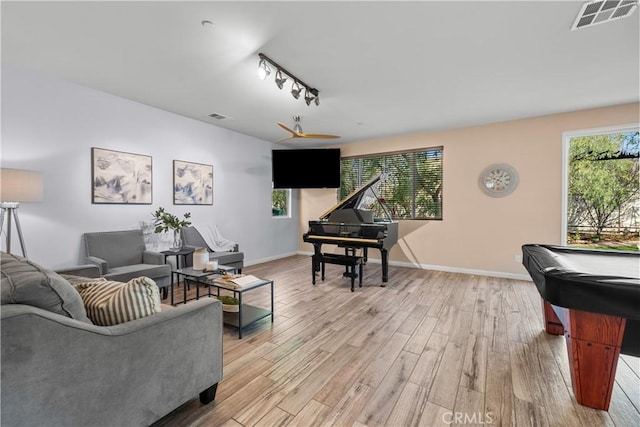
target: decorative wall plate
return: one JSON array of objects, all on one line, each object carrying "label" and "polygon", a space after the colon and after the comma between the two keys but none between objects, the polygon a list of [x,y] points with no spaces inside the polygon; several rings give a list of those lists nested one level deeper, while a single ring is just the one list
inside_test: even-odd
[{"label": "decorative wall plate", "polygon": [[479,186],[486,195],[493,197],[502,197],[507,195],[514,191],[518,184],[519,180],[517,172],[512,166],[505,164],[495,164],[489,166],[483,170],[479,177]]}]

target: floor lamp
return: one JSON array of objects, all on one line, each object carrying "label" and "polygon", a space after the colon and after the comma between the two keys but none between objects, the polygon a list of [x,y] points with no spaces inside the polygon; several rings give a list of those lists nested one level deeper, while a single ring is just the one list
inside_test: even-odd
[{"label": "floor lamp", "polygon": [[0,223],[0,236],[5,226],[5,217],[7,218],[6,225],[6,252],[11,254],[11,245],[12,223],[14,221],[22,251],[23,257],[27,258],[26,249],[18,214],[18,207],[21,202],[40,202],[43,198],[43,186],[42,177],[39,172],[18,169],[0,168],[0,206],[1,210]]}]

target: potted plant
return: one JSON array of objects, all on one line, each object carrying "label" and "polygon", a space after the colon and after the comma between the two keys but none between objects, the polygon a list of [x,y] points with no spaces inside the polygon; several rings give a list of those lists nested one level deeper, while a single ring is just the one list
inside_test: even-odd
[{"label": "potted plant", "polygon": [[164,208],[161,207],[152,214],[155,233],[159,233],[173,231],[173,242],[170,249],[174,251],[179,251],[182,247],[182,242],[180,236],[180,232],[181,228],[191,225],[191,223],[188,219],[192,215],[188,212],[183,215],[185,219],[180,219],[176,216],[165,211]]},{"label": "potted plant", "polygon": [[223,305],[223,311],[230,312],[238,312],[239,310],[239,301],[236,297],[222,295],[217,297],[222,303]]}]

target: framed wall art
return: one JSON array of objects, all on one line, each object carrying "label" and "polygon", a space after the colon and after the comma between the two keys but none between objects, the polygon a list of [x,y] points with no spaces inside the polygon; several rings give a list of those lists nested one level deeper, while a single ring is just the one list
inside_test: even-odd
[{"label": "framed wall art", "polygon": [[93,147],[92,152],[92,203],[97,204],[152,204],[152,157],[150,156],[103,149]]},{"label": "framed wall art", "polygon": [[205,164],[195,163],[178,160],[174,160],[174,178],[173,182],[174,190],[174,205],[213,205],[213,166]]}]

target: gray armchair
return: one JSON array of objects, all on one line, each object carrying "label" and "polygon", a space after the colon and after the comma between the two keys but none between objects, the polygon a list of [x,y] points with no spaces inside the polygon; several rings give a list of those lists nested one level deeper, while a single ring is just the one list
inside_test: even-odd
[{"label": "gray armchair", "polygon": [[[209,261],[218,260],[219,263],[224,265],[236,268],[239,273],[243,267],[244,254],[240,252],[237,243],[231,251],[215,251],[209,246],[198,230],[194,227],[190,226],[181,228],[181,236],[183,243],[183,247],[190,249],[205,248],[209,251]],[[187,265],[193,265],[193,256],[191,253],[187,258]]]},{"label": "gray armchair", "polygon": [[154,280],[159,288],[166,290],[171,283],[171,266],[165,263],[165,258],[163,254],[146,250],[142,229],[134,230],[84,233],[84,237],[86,261],[99,266],[101,275],[109,280],[125,282],[137,277],[145,276]]}]

